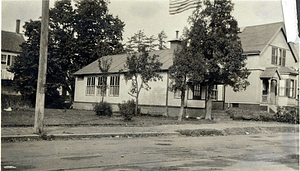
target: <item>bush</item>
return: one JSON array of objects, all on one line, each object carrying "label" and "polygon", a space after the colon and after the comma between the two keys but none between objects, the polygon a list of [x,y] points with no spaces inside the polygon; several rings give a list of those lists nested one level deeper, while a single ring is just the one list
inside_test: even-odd
[{"label": "bush", "polygon": [[260,121],[266,121],[264,122],[271,121],[275,121],[276,119],[274,115],[270,113],[262,111],[245,110],[239,109],[230,109],[226,111],[230,116],[234,120],[243,120]]},{"label": "bush", "polygon": [[140,109],[138,109],[138,111],[136,115],[135,114],[135,101],[133,100],[128,100],[127,102],[123,102],[121,105],[120,103],[118,104],[119,110],[121,115],[123,116],[124,120],[128,121],[132,119],[132,117],[140,114]]},{"label": "bush", "polygon": [[13,95],[1,94],[1,107],[2,109],[6,109],[6,108],[10,107],[14,110],[30,110],[30,108],[34,107],[29,100],[24,97],[20,95]]},{"label": "bush", "polygon": [[297,107],[278,107],[277,109],[277,113],[275,115],[278,122],[285,122],[295,124],[299,124],[299,108]]},{"label": "bush", "polygon": [[97,103],[94,107],[94,110],[96,114],[96,115],[103,116],[111,116],[113,112],[112,107],[109,103],[105,102],[99,102],[101,103]]}]

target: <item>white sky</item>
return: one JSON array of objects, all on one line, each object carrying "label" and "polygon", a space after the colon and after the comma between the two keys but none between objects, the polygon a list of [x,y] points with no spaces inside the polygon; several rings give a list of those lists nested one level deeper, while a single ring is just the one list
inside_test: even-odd
[{"label": "white sky", "polygon": [[[176,15],[169,15],[168,11],[169,5],[169,0],[110,0],[109,8],[109,12],[115,16],[118,16],[125,24],[123,38],[126,42],[128,38],[139,30],[143,30],[147,36],[156,35],[161,31],[164,30],[168,36],[168,40],[175,38],[175,31],[178,30],[182,32],[184,26],[188,26],[187,20],[188,16],[192,14],[192,9]],[[281,2],[280,0],[271,0],[267,1],[255,0],[250,1],[248,0],[232,0],[235,3],[233,15],[238,21],[240,27],[283,21]],[[33,20],[37,20],[41,15],[41,0],[2,0],[1,16],[1,30],[11,31],[15,31],[16,19],[21,19],[21,26],[23,26],[26,21]],[[50,0],[50,7],[53,7],[55,0]],[[23,32],[23,28],[21,28],[21,32]]]}]

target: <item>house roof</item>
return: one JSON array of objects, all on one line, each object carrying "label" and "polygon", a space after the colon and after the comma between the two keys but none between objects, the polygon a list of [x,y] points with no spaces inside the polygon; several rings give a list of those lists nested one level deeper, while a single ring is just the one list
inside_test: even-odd
[{"label": "house roof", "polygon": [[276,67],[269,67],[264,70],[266,71],[262,71],[264,72],[260,75],[260,78],[275,78],[275,74],[277,74],[280,79],[280,74],[278,72],[278,68]]},{"label": "house roof", "polygon": [[272,39],[279,30],[284,28],[284,24],[281,22],[277,23],[275,23],[260,25],[253,26],[249,26],[245,27],[241,33],[240,32],[239,36],[241,39],[242,44],[244,53],[253,52],[262,52]]},{"label": "house roof", "polygon": [[278,70],[279,68],[279,73],[282,75],[298,75],[298,72],[290,68],[286,67],[279,67]]},{"label": "house roof", "polygon": [[2,29],[1,34],[1,51],[15,52],[20,53],[22,50],[20,46],[23,42],[25,42],[24,38],[22,34],[18,34],[14,32],[4,31]]},{"label": "house roof", "polygon": [[260,78],[274,78],[275,76],[276,73],[280,79],[281,77],[281,75],[298,75],[298,72],[292,69],[287,67],[282,67],[283,66],[279,67],[267,67],[260,76]]},{"label": "house roof", "polygon": [[[260,54],[267,46],[274,37],[281,29],[284,31],[284,25],[281,21],[277,23],[265,24],[264,25],[248,26],[242,29],[242,31],[239,35],[242,45],[244,53],[249,55],[254,54]],[[172,50],[168,49],[164,50],[155,51],[148,53],[152,56],[154,54],[159,55],[158,60],[163,63],[162,70],[166,70],[172,65],[173,61],[173,55]],[[124,65],[126,60],[127,54],[122,54],[118,55],[105,56],[112,59],[112,65],[109,71],[111,73],[116,73],[123,69],[124,69]],[[98,60],[97,60],[86,66],[74,73],[74,75],[97,74],[101,73],[98,66]],[[268,75],[269,70],[264,74]],[[295,60],[298,60],[295,58],[294,56]]]},{"label": "house roof", "polygon": [[[164,50],[161,50],[150,52],[149,53],[150,56],[155,55],[153,54],[158,55],[158,60],[163,64],[161,68],[163,70],[165,70],[169,68],[173,63],[173,53],[168,49]],[[121,54],[119,55],[115,55],[105,56],[105,58],[109,58],[112,59],[112,64],[108,72],[111,73],[117,73],[124,69],[124,65],[126,61],[128,54]],[[74,73],[74,75],[86,75],[101,74],[101,72],[99,68],[98,60],[97,60],[86,66]]]}]

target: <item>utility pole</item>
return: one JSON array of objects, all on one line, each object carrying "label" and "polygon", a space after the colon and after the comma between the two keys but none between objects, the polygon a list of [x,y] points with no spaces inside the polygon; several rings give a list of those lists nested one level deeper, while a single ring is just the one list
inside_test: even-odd
[{"label": "utility pole", "polygon": [[49,0],[42,0],[42,11],[41,30],[40,45],[39,66],[38,75],[37,88],[36,95],[35,116],[35,121],[34,125],[35,133],[37,134],[41,134],[43,133],[44,121],[44,116],[45,96],[46,74],[47,70],[47,61],[48,41],[48,37],[49,17]]}]

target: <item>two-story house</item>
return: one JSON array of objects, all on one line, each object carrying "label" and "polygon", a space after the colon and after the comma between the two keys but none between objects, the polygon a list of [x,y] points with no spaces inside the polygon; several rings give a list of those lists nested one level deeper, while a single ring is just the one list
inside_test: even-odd
[{"label": "two-story house", "polygon": [[15,92],[13,86],[13,82],[14,74],[10,72],[7,70],[10,66],[14,65],[15,57],[19,55],[21,55],[20,54],[22,50],[20,46],[25,40],[22,34],[20,34],[20,20],[16,20],[16,32],[3,31],[2,29],[1,34],[1,93],[6,94],[15,94],[18,92]]},{"label": "two-story house", "polygon": [[277,106],[297,106],[299,102],[299,88],[297,83],[299,79],[299,57],[294,45],[287,43],[284,25],[282,22],[262,25],[245,27],[239,35],[241,39],[244,53],[247,57],[247,67],[251,73],[248,79],[250,84],[245,91],[239,92],[234,92],[231,87],[226,87],[225,101],[229,107],[234,107],[255,110],[266,110],[271,112],[275,112]]}]

